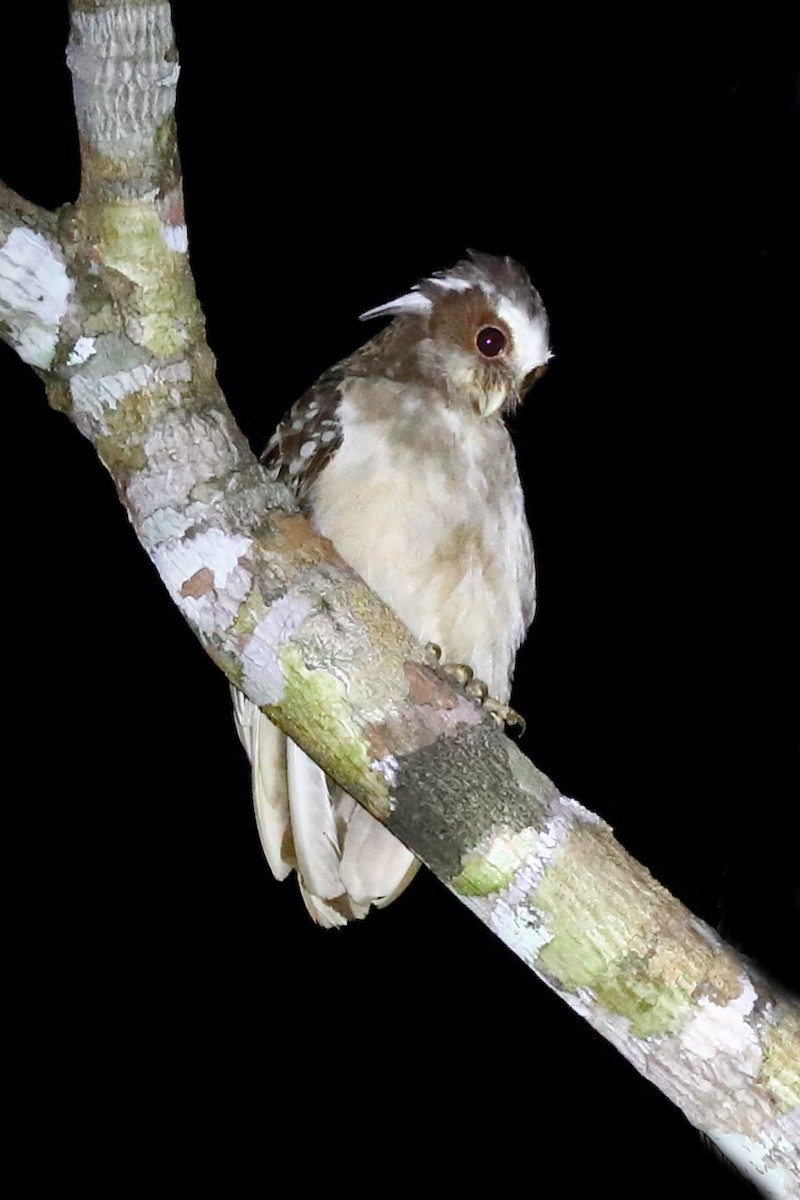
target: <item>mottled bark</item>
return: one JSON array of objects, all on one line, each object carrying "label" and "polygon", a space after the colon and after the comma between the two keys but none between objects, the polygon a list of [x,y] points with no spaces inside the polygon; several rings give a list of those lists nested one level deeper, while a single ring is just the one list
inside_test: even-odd
[{"label": "mottled bark", "polygon": [[66,413],[93,444],[114,480],[121,502],[170,594],[204,647],[229,678],[425,861],[530,967],[613,1043],[773,1196],[800,1196],[800,1012],[658,885],[615,841],[608,826],[559,791],[435,665],[394,616],[297,512],[289,492],[267,481],[235,424],[218,387],[188,264],[174,113],[178,69],[169,6],[156,0],[75,0],[69,49],[82,156],[82,186],[78,202],[52,215],[0,187],[0,333],[41,375],[51,404]]}]

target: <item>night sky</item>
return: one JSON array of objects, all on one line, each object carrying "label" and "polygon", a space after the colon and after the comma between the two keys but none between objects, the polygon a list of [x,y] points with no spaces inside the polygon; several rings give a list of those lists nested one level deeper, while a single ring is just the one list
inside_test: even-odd
[{"label": "night sky", "polygon": [[[555,361],[512,423],[538,559],[539,612],[518,661],[514,700],[528,721],[522,747],[561,788],[609,821],[623,845],[675,894],[784,985],[800,990],[797,573],[798,286],[798,28],[751,12],[718,26],[539,10],[526,27],[518,10],[493,9],[437,27],[425,10],[314,18],[306,7],[243,26],[241,5],[207,12],[185,0],[174,5],[182,70],[178,113],[193,266],[222,385],[241,428],[260,450],[280,415],[322,370],[366,339],[356,316],[475,247],[524,262],[550,313]],[[5,431],[6,769],[3,838],[5,1000],[1,1168],[15,1198],[265,1196],[287,1172],[302,1195],[325,1179],[369,1195],[409,1188],[578,1196],[597,1183],[617,1197],[737,1197],[748,1191],[709,1155],[683,1117],[504,948],[433,877],[423,873],[396,905],[341,933],[320,931],[308,920],[294,882],[275,884],[261,855],[251,811],[248,770],[231,722],[227,685],[182,622],[135,537],[99,460],[66,418],[49,410],[35,375],[0,344]],[[0,177],[30,199],[53,207],[76,198],[79,161],[64,53],[67,6],[46,2],[3,13],[0,46]],[[534,1182],[544,1160],[559,1182]]]}]

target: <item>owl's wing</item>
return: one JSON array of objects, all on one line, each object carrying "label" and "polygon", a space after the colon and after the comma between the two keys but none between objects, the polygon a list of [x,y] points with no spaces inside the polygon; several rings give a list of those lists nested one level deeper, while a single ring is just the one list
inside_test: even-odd
[{"label": "owl's wing", "polygon": [[312,485],[340,445],[342,436],[338,413],[340,404],[343,375],[341,368],[332,368],[298,399],[271,437],[261,457],[262,462],[272,478],[287,485],[293,492],[303,510],[307,512]]},{"label": "owl's wing", "polygon": [[[322,926],[335,927],[365,916],[371,904],[382,907],[399,895],[419,868],[418,860],[372,816],[332,782],[316,764],[261,713],[241,692],[232,688],[235,725],[252,765],[253,798],[259,835],[270,868],[279,881],[296,869],[304,902],[313,919]],[[341,434],[337,413],[341,397],[342,371],[334,367],[295,403],[268,443],[261,460],[272,477],[288,485],[308,513],[312,485],[340,444]]]}]

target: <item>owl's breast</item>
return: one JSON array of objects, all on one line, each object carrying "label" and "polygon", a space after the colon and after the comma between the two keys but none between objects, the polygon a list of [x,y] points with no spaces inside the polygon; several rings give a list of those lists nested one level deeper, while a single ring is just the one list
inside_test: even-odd
[{"label": "owl's breast", "polygon": [[311,516],[317,528],[404,622],[418,639],[439,643],[447,660],[468,663],[499,700],[508,698],[515,654],[532,619],[535,596],[533,553],[513,448],[502,421],[428,405],[404,391],[395,406],[365,412],[363,404],[343,402],[341,408],[342,444],[316,482],[311,499]]}]

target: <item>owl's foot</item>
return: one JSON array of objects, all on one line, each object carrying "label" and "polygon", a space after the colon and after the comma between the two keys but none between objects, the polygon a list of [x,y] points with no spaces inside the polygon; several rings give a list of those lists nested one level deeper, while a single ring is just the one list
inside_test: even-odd
[{"label": "owl's foot", "polygon": [[487,685],[482,681],[475,678],[472,668],[463,663],[441,663],[442,649],[435,643],[429,642],[426,646],[427,651],[432,655],[443,671],[462,687],[468,696],[480,704],[495,720],[500,725],[517,727],[520,735],[524,734],[526,725],[524,718],[511,707],[490,696]]},{"label": "owl's foot", "polygon": [[515,710],[490,696],[483,701],[483,707],[501,724],[517,728],[519,737],[525,734],[526,720]]}]

